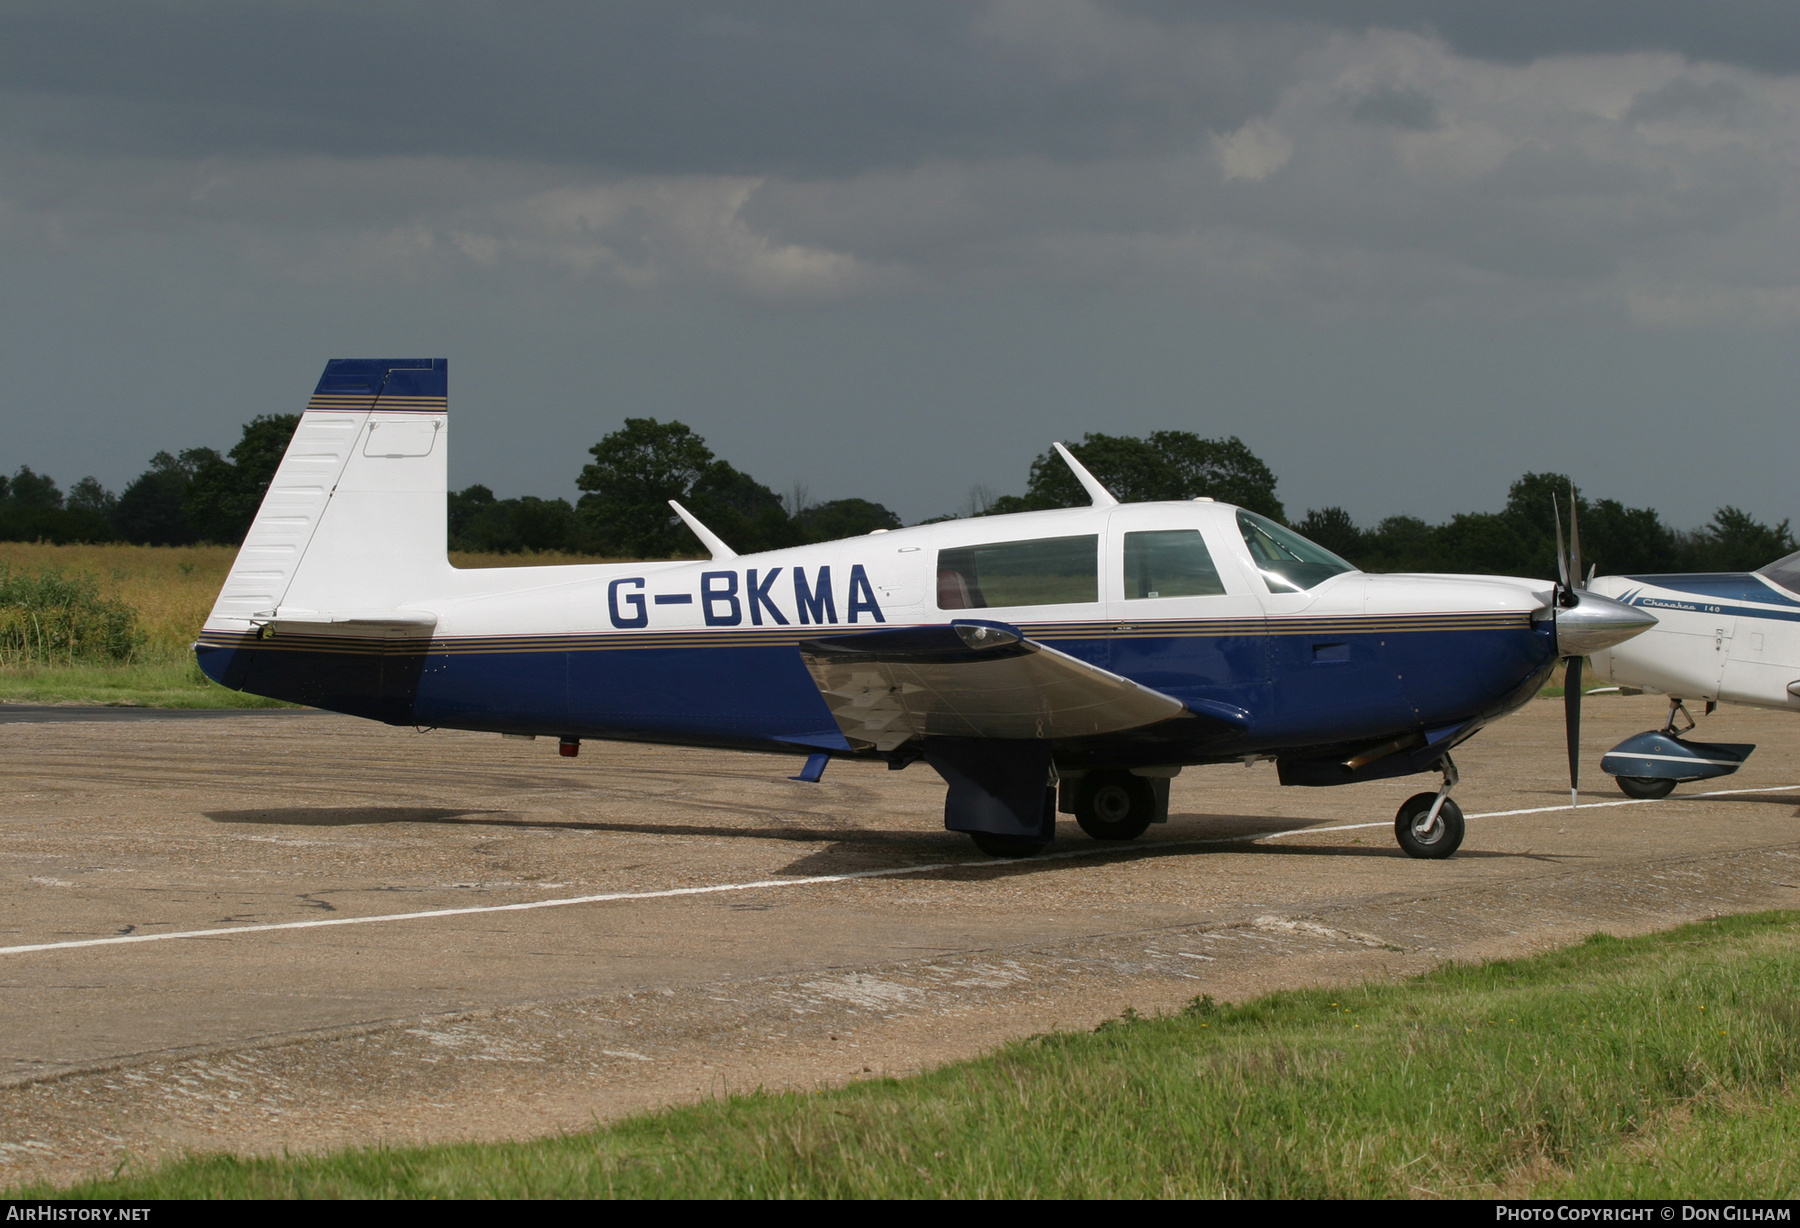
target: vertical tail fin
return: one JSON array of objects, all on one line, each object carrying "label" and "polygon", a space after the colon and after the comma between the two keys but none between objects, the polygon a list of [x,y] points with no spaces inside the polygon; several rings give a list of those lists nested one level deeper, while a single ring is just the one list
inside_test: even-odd
[{"label": "vertical tail fin", "polygon": [[266,494],[207,624],[210,629],[240,630],[278,616],[327,621],[350,612],[390,610],[441,588],[450,571],[446,551],[447,360],[330,360]]}]

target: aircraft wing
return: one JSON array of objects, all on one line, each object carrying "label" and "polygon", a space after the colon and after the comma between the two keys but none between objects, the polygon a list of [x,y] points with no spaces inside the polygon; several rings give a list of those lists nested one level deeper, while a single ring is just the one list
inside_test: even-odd
[{"label": "aircraft wing", "polygon": [[958,621],[946,625],[899,628],[814,639],[798,645],[805,663],[843,733],[856,747],[891,750],[911,738],[929,736],[1024,739],[1081,737],[1133,729],[1173,718],[1188,711],[1182,702],[1032,640],[1004,624]]}]

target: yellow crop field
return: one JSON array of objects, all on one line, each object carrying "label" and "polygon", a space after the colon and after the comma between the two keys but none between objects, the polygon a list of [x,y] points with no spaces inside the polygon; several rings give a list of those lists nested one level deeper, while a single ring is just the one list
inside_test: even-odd
[{"label": "yellow crop field", "polygon": [[139,625],[148,638],[142,651],[145,661],[167,661],[185,656],[223,584],[236,553],[235,546],[154,547],[113,544],[87,545],[55,545],[40,543],[0,542],[0,561],[18,571],[55,570],[69,575],[88,574],[98,581],[102,596],[121,600],[138,611]]},{"label": "yellow crop field", "polygon": [[[66,665],[0,664],[0,702],[116,704],[183,707],[278,706],[276,702],[225,690],[209,681],[199,670],[189,649],[226,579],[238,549],[231,546],[156,547],[115,544],[75,545],[0,541],[0,564],[18,573],[58,572],[66,576],[89,575],[97,582],[101,597],[120,600],[135,610],[145,639],[130,662],[111,664],[79,662]],[[449,557],[458,568],[521,567],[613,561],[563,553],[487,554],[456,552]]]},{"label": "yellow crop field", "polygon": [[[117,544],[55,545],[44,543],[0,542],[0,562],[17,570],[38,571],[46,568],[69,574],[84,573],[98,579],[102,596],[120,599],[136,609],[147,640],[143,653],[145,661],[164,661],[185,658],[230,569],[238,548],[231,546],[156,547]],[[451,555],[452,564],[460,568],[540,566],[607,561],[586,556],[550,552],[503,555],[458,552]]]}]

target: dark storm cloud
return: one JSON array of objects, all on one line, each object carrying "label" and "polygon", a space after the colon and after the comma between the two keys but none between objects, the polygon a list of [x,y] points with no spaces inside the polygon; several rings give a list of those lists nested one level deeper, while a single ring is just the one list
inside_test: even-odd
[{"label": "dark storm cloud", "polygon": [[1633,0],[1428,4],[1412,0],[829,0],[582,3],[5,0],[0,18],[0,355],[12,375],[0,463],[127,481],[154,450],[188,440],[228,447],[245,416],[292,406],[245,396],[240,381],[195,379],[229,352],[281,389],[308,386],[325,354],[443,352],[459,363],[458,479],[532,494],[623,415],[681,416],[762,480],[879,499],[916,517],[956,505],[974,482],[1002,488],[1054,434],[1175,428],[1242,435],[1281,471],[1296,508],[1338,501],[1364,515],[1466,511],[1478,480],[1496,501],[1551,437],[1689,502],[1679,520],[1703,517],[1720,478],[1777,519],[1792,514],[1780,448],[1743,449],[1789,429],[1800,287],[1800,5]]},{"label": "dark storm cloud", "polygon": [[386,275],[573,276],[639,288],[733,285],[759,296],[891,293],[943,285],[1159,282],[1282,301],[1426,301],[1448,291],[1485,310],[1498,303],[1490,275],[1569,284],[1665,267],[1700,242],[1750,224],[1783,229],[1793,167],[1781,139],[1795,111],[1795,79],[1661,55],[1598,55],[1594,46],[1708,55],[1707,32],[1755,25],[1779,43],[1785,10],[1724,2],[1704,27],[1657,3],[1466,4],[1117,0],[717,3],[164,3],[0,5],[0,195],[19,234],[64,251],[129,231],[209,233],[257,268],[310,279],[369,269]]},{"label": "dark storm cloud", "polygon": [[1413,131],[1429,131],[1439,126],[1438,108],[1434,100],[1419,90],[1384,87],[1369,92],[1358,99],[1351,110],[1351,117],[1358,121]]},{"label": "dark storm cloud", "polygon": [[1634,100],[1625,117],[1628,122],[1654,122],[1686,118],[1704,121],[1730,121],[1742,114],[1749,101],[1745,91],[1732,83],[1723,81],[1700,83],[1682,77],[1652,91],[1646,91]]},{"label": "dark storm cloud", "polygon": [[1224,63],[1204,80],[1164,89],[1136,63],[1069,74],[1013,47],[984,24],[986,9],[957,0],[910,0],[905,5],[798,0],[754,6],[717,3],[507,4],[150,4],[124,2],[16,4],[0,10],[0,86],[21,102],[16,120],[42,148],[175,155],[298,153],[359,156],[406,153],[580,163],[628,173],[841,173],[938,157],[1034,154],[1075,159],[1165,145],[1213,125],[1234,125],[1270,101],[1282,82],[1254,62]]},{"label": "dark storm cloud", "polygon": [[[1269,20],[1316,23],[1346,30],[1397,29],[1435,35],[1462,56],[1522,64],[1546,55],[1663,52],[1784,75],[1800,72],[1800,7],[1789,0],[1546,0],[1358,0],[1231,0],[1204,7],[1216,16],[1229,13]],[[1172,15],[1191,10],[1186,5],[1156,5]]]},{"label": "dark storm cloud", "polygon": [[[66,152],[199,156],[303,153],[333,156],[434,155],[571,163],[627,174],[722,173],[840,175],[940,158],[1043,156],[1063,160],[1157,153],[1237,125],[1266,108],[1291,78],[1295,56],[1333,30],[1402,29],[1437,36],[1465,56],[1517,62],[1552,53],[1659,50],[1779,72],[1800,70],[1800,6],[1744,0],[1701,5],[1637,0],[1428,3],[1423,0],[1221,0],[1205,5],[1121,2],[1097,7],[1137,32],[1138,45],[1108,58],[1104,32],[1084,30],[1075,5],[982,6],[954,0],[890,3],[802,0],[757,5],[649,0],[619,3],[146,3],[141,0],[54,1],[0,8],[0,90],[10,97],[8,127],[43,148]],[[1390,90],[1358,102],[1358,117],[1415,129],[1436,122],[1430,99]],[[1201,31],[1217,46],[1207,63],[1158,64],[1157,38],[1191,46]]]}]

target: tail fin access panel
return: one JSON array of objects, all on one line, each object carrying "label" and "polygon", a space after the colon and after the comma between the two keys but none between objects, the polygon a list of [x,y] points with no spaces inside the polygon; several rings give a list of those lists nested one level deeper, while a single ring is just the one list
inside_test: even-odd
[{"label": "tail fin access panel", "polygon": [[351,360],[329,361],[282,460],[208,621],[209,628],[241,628],[275,618],[323,611],[389,609],[427,594],[449,567],[446,554],[446,496],[447,362],[443,360]]}]

